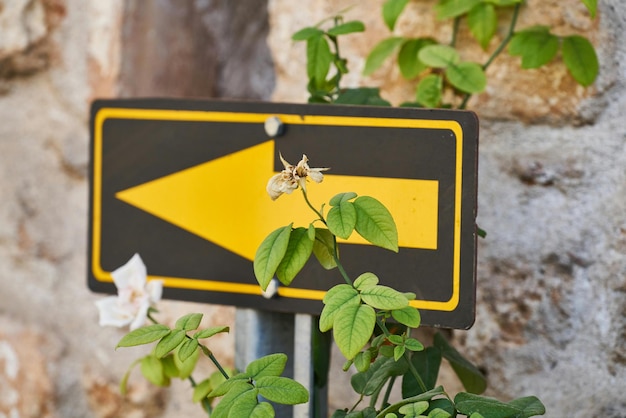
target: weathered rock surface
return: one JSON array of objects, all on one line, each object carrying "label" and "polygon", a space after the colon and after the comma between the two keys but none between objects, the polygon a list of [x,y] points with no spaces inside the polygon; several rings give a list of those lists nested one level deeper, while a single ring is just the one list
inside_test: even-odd
[{"label": "weathered rock surface", "polygon": [[[131,377],[131,397],[119,397],[114,387],[141,350],[112,350],[122,334],[121,330],[98,328],[94,301],[101,296],[90,294],[85,285],[87,219],[88,113],[91,98],[140,95],[217,96],[267,98],[276,82],[275,100],[305,101],[304,44],[290,42],[291,33],[354,4],[349,2],[270,0],[268,7],[271,32],[266,44],[265,3],[198,0],[193,2],[145,1],[146,17],[137,14],[138,1],[17,0],[0,2],[0,260],[0,414],[73,418],[117,416],[203,417],[200,407],[189,402],[189,383],[177,382],[164,391],[145,386],[137,371]],[[477,321],[472,331],[453,333],[455,344],[490,374],[490,394],[507,398],[537,393],[546,404],[549,417],[624,417],[623,377],[626,372],[626,134],[623,121],[626,104],[626,5],[620,0],[600,1],[599,19],[591,24],[578,0],[528,0],[538,12],[521,14],[521,27],[537,23],[555,24],[562,33],[584,33],[597,44],[602,70],[593,88],[585,91],[571,83],[558,61],[540,71],[519,71],[517,59],[503,58],[490,68],[490,87],[470,104],[482,117],[479,177],[479,224],[490,233],[479,245]],[[369,30],[363,35],[349,35],[343,48],[352,68],[346,86],[377,83],[395,104],[412,97],[412,89],[389,63],[367,80],[359,76],[367,51],[388,34],[380,18],[380,0],[351,8],[345,16],[364,20]],[[398,33],[431,34],[444,41],[450,35],[449,24],[439,25],[429,12],[434,0],[410,1],[409,10],[398,24]],[[205,312],[205,325],[233,324],[233,308],[166,301],[161,307],[163,321],[170,323],[189,311]],[[233,336],[224,335],[209,344],[217,356],[232,366]],[[338,387],[331,392],[338,407],[345,404]],[[467,58],[483,56],[481,50],[467,48]],[[178,6],[168,27],[166,15]],[[204,363],[199,377],[212,370]],[[459,43],[467,42],[464,28]]]},{"label": "weathered rock surface", "polygon": [[6,417],[43,418],[53,418],[58,416],[55,412],[53,381],[48,365],[57,360],[57,354],[53,342],[38,330],[19,322],[14,318],[0,316],[0,416]]}]

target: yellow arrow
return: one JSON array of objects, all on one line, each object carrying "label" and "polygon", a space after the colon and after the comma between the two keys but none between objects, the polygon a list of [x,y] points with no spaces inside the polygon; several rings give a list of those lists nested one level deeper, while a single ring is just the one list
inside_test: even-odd
[{"label": "yellow arrow", "polygon": [[[272,231],[291,222],[296,226],[307,226],[316,217],[297,191],[294,196],[282,196],[276,201],[271,200],[265,190],[267,182],[274,173],[273,164],[275,156],[274,141],[270,140],[260,144],[140,185],[116,193],[117,198],[252,261],[262,240]],[[307,190],[310,202],[319,207],[337,193],[350,192],[374,197],[382,202],[392,213],[397,226],[400,247],[431,249],[437,249],[438,201],[438,181],[407,179],[349,176],[325,174],[323,184],[309,183]],[[354,233],[346,242],[358,244],[367,244],[358,234]]]}]

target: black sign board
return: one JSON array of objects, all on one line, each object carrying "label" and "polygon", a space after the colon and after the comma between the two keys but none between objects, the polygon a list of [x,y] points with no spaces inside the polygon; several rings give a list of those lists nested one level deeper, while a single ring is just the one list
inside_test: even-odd
[{"label": "black sign board", "polygon": [[[150,278],[164,279],[164,297],[269,310],[319,314],[324,291],[342,280],[338,272],[324,270],[313,257],[289,287],[281,287],[276,298],[264,299],[253,275],[252,262],[257,247],[269,232],[284,225],[307,226],[315,216],[305,205],[299,192],[271,201],[264,189],[269,177],[283,168],[278,153],[294,165],[306,153],[311,167],[330,167],[321,184],[311,183],[307,190],[317,208],[338,192],[354,192],[375,197],[389,208],[398,226],[399,254],[369,245],[353,237],[339,246],[341,259],[352,278],[368,270],[379,276],[381,283],[418,296],[412,304],[420,309],[424,324],[455,328],[469,328],[474,321],[476,236],[475,230],[477,174],[478,121],[473,112],[421,109],[162,99],[96,100],[91,113],[90,225],[88,281],[92,291],[114,293],[110,272],[122,265],[135,253],[139,253],[147,266]],[[284,126],[280,135],[269,137],[263,124],[270,118],[278,118]]]}]

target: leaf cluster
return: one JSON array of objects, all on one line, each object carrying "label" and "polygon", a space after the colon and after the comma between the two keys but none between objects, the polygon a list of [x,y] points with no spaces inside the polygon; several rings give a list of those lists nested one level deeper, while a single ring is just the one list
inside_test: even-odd
[{"label": "leaf cluster", "polygon": [[[128,333],[119,342],[116,348],[123,347],[130,347],[156,343],[152,352],[134,363],[127,372],[121,382],[121,392],[125,393],[128,379],[133,367],[139,363],[142,374],[147,380],[158,386],[169,386],[172,378],[186,379],[190,378],[198,360],[201,351],[208,356],[212,356],[210,351],[200,340],[209,338],[217,334],[230,331],[228,326],[211,327],[198,330],[203,314],[199,313],[192,313],[179,318],[173,328],[160,324],[155,324],[142,327]],[[212,381],[220,380],[217,375]],[[192,335],[188,335],[192,331],[196,331]]]},{"label": "leaf cluster", "polygon": [[[434,6],[438,20],[453,20],[453,35],[449,45],[440,44],[430,37],[391,36],[380,41],[368,55],[363,73],[370,76],[390,57],[395,56],[399,71],[406,80],[416,80],[415,102],[406,102],[402,106],[437,107],[452,107],[455,101],[445,102],[446,91],[452,92],[452,97],[464,98],[458,107],[463,108],[471,94],[483,92],[487,84],[486,69],[510,42],[509,54],[522,57],[522,68],[537,68],[550,62],[556,55],[560,47],[565,65],[575,80],[583,86],[590,86],[598,75],[598,61],[594,48],[586,38],[578,35],[559,37],[550,33],[547,27],[535,27],[516,32],[517,16],[524,0],[441,0]],[[509,23],[509,32],[498,45],[494,45],[491,54],[485,63],[463,61],[455,46],[458,29],[461,22],[465,22],[474,38],[485,51],[490,50],[503,10],[512,7],[514,11]],[[382,10],[383,20],[390,31],[394,32],[396,24],[409,0],[386,0]],[[596,0],[582,0],[593,19],[597,8]]]},{"label": "leaf cluster", "polygon": [[[381,351],[381,356],[372,360],[366,370],[362,370],[351,377],[351,385],[355,392],[363,397],[370,397],[370,405],[360,410],[356,410],[356,405],[350,410],[337,410],[331,418],[390,418],[407,417],[430,418],[448,418],[463,415],[473,418],[524,418],[545,414],[545,406],[534,396],[520,398],[507,403],[479,395],[486,389],[486,381],[481,372],[459,354],[440,334],[436,334],[434,345],[423,350],[414,350],[409,360],[396,358],[388,352]],[[461,392],[452,399],[445,392],[441,386],[435,387],[442,358],[446,359],[450,364],[463,384],[467,392]],[[385,398],[379,410],[375,406],[381,394],[389,392],[397,378],[402,378],[402,400],[393,404],[388,404]],[[425,386],[420,388],[415,380],[414,373],[411,369],[417,371]],[[373,340],[372,347],[377,343]]]},{"label": "leaf cluster", "polygon": [[322,219],[325,227],[315,227],[312,222],[308,227],[295,227],[291,224],[277,229],[266,237],[257,250],[254,261],[254,273],[262,289],[265,290],[274,276],[284,285],[289,285],[304,266],[312,253],[325,269],[336,268],[338,255],[335,236],[347,240],[354,231],[370,243],[396,252],[398,251],[397,228],[389,211],[376,199],[366,196],[358,197],[356,193],[341,193],[331,199],[328,219]]},{"label": "leaf cluster", "polygon": [[[309,398],[307,390],[299,383],[289,378],[281,377],[287,361],[287,355],[280,353],[276,353],[258,359],[250,363],[244,372],[235,375],[220,384],[210,391],[204,391],[209,398],[223,397],[210,416],[215,418],[242,417],[254,417],[259,418],[274,417],[275,413],[273,406],[268,401],[288,405],[292,405],[307,402]],[[264,400],[259,400],[261,396]]]}]

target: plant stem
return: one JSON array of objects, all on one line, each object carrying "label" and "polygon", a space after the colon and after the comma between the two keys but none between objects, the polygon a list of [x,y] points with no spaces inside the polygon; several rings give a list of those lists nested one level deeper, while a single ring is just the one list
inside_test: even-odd
[{"label": "plant stem", "polygon": [[521,3],[517,3],[514,9],[513,14],[509,28],[506,36],[494,51],[485,64],[482,66],[483,70],[486,70],[500,53],[501,53],[510,41],[513,36],[519,14]]},{"label": "plant stem", "polygon": [[317,215],[319,220],[325,225],[327,226],[327,224],[322,214],[316,209],[313,206],[310,202],[308,198],[308,196],[305,189],[301,187],[305,201],[311,210]]},{"label": "plant stem", "polygon": [[[488,59],[482,66],[483,71],[485,71],[507,46],[514,34],[515,28],[516,27],[520,9],[521,7],[521,3],[517,3],[515,6],[507,34],[505,37]],[[472,94],[466,94],[464,97],[462,102],[458,108],[461,109],[465,109],[470,98]]]},{"label": "plant stem", "polygon": [[[409,369],[419,385],[421,390],[425,392],[428,390],[426,386],[421,377],[413,365],[411,361],[407,352],[404,352],[403,356],[408,365]],[[387,338],[391,335],[390,331],[387,328],[378,315],[376,318],[376,322],[379,327],[384,333]]]},{"label": "plant stem", "polygon": [[452,37],[451,39],[450,46],[455,47],[459,28],[460,24],[460,17],[457,16],[454,20],[453,27]]},{"label": "plant stem", "polygon": [[396,376],[392,376],[390,379],[388,384],[386,390],[384,397],[381,404],[381,408],[382,408],[387,404],[390,397],[393,386],[395,384]]},{"label": "plant stem", "polygon": [[[348,285],[352,285],[352,282],[349,277],[339,260],[338,253],[338,247],[336,237],[333,233],[333,258],[344,280]],[[311,210],[317,215],[319,220],[326,226],[328,225],[322,214],[313,206],[309,200],[305,189],[302,187],[302,191],[305,201]]]}]

